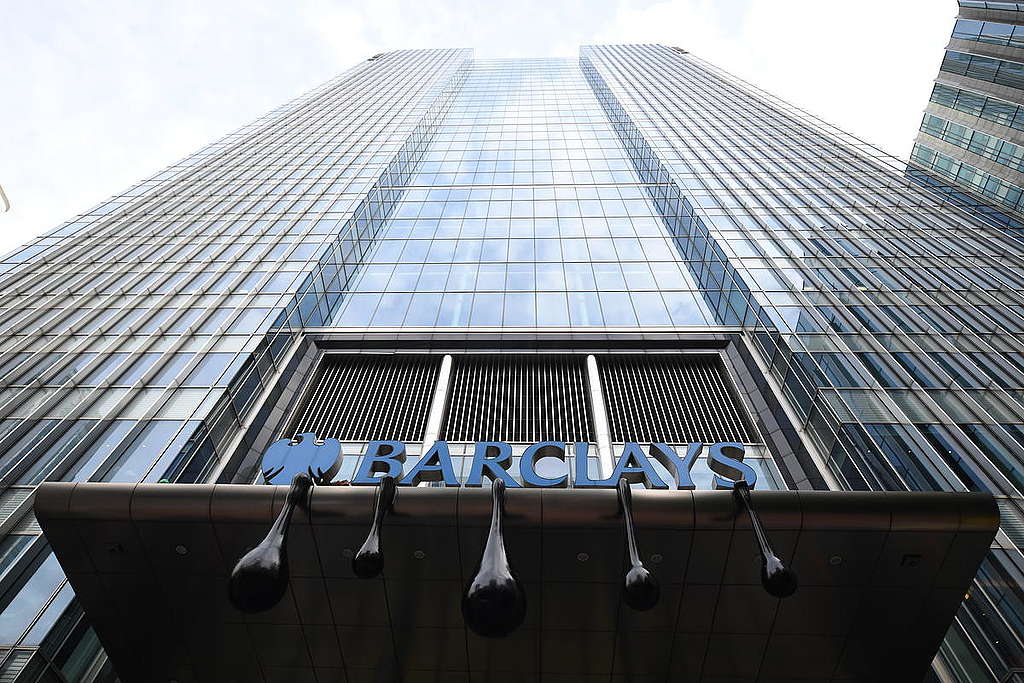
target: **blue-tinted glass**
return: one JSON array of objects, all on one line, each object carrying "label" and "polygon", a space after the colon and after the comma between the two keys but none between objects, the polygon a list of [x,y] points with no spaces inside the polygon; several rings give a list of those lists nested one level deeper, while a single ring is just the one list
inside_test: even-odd
[{"label": "blue-tinted glass", "polygon": [[182,382],[182,386],[213,386],[221,376],[235,355],[231,353],[206,353]]},{"label": "blue-tinted glass", "polygon": [[376,325],[391,326],[397,326],[402,324],[411,299],[411,294],[405,293],[387,293],[382,295],[376,311],[373,317],[372,324]]},{"label": "blue-tinted glass", "polygon": [[117,445],[128,433],[135,423],[130,420],[120,420],[112,422],[93,443],[61,477],[62,481],[87,481],[106,458],[110,456]]},{"label": "blue-tinted glass", "polygon": [[408,312],[405,319],[404,324],[410,326],[430,326],[434,325],[443,296],[439,293],[417,293],[412,296]]},{"label": "blue-tinted glass", "polygon": [[17,485],[33,485],[53,477],[64,459],[80,444],[97,422],[92,420],[79,420],[74,422],[60,438],[34,461],[18,478]]},{"label": "blue-tinted glass", "polygon": [[0,541],[0,580],[2,580],[10,568],[22,555],[30,544],[37,539],[31,535],[8,535]]},{"label": "blue-tinted glass", "polygon": [[[142,481],[152,483],[164,480],[173,481],[172,474],[177,468],[173,465],[179,462],[182,451],[189,442],[193,434],[200,425],[198,421],[189,421],[184,426],[167,446],[159,460],[153,464],[149,472]],[[151,456],[161,451],[155,450],[150,453]],[[121,474],[131,476],[125,469]]]},{"label": "blue-tinted glass", "polygon": [[707,325],[708,321],[703,312],[703,308],[690,292],[667,292],[664,299],[668,309],[673,324],[680,326]]},{"label": "blue-tinted glass", "polygon": [[535,294],[531,293],[506,293],[504,302],[505,306],[504,311],[503,324],[507,326],[536,326],[536,317]]},{"label": "blue-tinted glass", "polygon": [[465,326],[469,324],[470,314],[473,298],[472,293],[447,293],[442,296],[441,306],[436,324],[440,326]]},{"label": "blue-tinted glass", "polygon": [[148,423],[102,477],[102,481],[138,482],[148,470],[157,457],[171,441],[183,424],[178,421],[156,420]]},{"label": "blue-tinted glass", "polygon": [[470,324],[476,326],[496,326],[501,325],[503,308],[504,308],[503,295],[497,294],[477,293],[474,298]]},{"label": "blue-tinted glass", "polygon": [[136,356],[126,370],[120,373],[114,383],[117,385],[132,385],[140,381],[145,374],[156,362],[162,355],[158,353],[145,353]]},{"label": "blue-tinted glass", "polygon": [[642,326],[648,326],[671,325],[672,321],[665,306],[660,293],[654,292],[632,292],[630,295],[638,322]]},{"label": "blue-tinted glass", "polygon": [[40,564],[30,571],[31,575],[19,591],[11,591],[12,595],[10,600],[0,611],[0,644],[15,643],[35,617],[40,605],[52,595],[65,577],[55,556],[47,549],[47,558]]},{"label": "blue-tinted glass", "polygon": [[271,309],[263,308],[250,308],[241,312],[231,323],[228,329],[228,333],[233,334],[251,334],[270,322],[266,320]]},{"label": "blue-tinted glass", "polygon": [[980,21],[963,19],[957,19],[953,33],[954,37],[970,39],[974,39],[982,33],[984,22]]},{"label": "blue-tinted glass", "polygon": [[164,386],[174,380],[195,355],[194,353],[176,353],[168,359],[165,363],[150,379],[148,383],[152,386]]}]

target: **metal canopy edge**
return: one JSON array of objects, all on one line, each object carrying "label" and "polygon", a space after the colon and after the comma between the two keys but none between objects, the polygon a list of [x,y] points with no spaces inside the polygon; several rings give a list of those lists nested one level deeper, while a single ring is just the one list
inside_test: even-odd
[{"label": "metal canopy edge", "polygon": [[290,581],[287,595],[275,608],[260,614],[242,614],[228,602],[227,580],[236,560],[262,540],[287,495],[285,486],[45,483],[36,492],[35,514],[120,677],[126,681],[517,681],[525,676],[544,681],[909,681],[922,679],[998,528],[998,509],[990,494],[756,491],[751,494],[777,552],[799,575],[799,590],[781,601],[760,587],[760,558],[750,522],[727,491],[632,491],[638,548],[663,588],[660,603],[648,612],[634,612],[620,599],[627,556],[617,492],[606,489],[509,489],[505,507],[505,538],[510,561],[527,593],[527,614],[524,625],[505,639],[483,639],[466,629],[459,610],[460,597],[481,555],[491,512],[489,491],[476,488],[401,488],[383,528],[384,570],[378,579],[358,579],[352,572],[351,555],[362,544],[371,520],[376,487],[315,486],[307,509],[296,509],[288,543]]}]

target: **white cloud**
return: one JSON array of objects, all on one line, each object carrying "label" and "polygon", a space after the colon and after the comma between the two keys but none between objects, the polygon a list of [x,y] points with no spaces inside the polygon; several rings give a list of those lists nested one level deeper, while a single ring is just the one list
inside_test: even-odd
[{"label": "white cloud", "polygon": [[510,0],[376,0],[372,3],[311,0],[279,3],[268,0],[177,0],[171,3],[133,1],[39,0],[7,6],[0,32],[4,108],[0,108],[0,181],[12,201],[12,211],[0,215],[0,253],[24,242],[372,54],[391,49],[417,47],[474,47],[478,57],[575,56],[577,45],[605,42],[662,42],[679,45],[890,151],[907,154],[955,15],[955,1],[913,0],[840,3],[805,0]]}]

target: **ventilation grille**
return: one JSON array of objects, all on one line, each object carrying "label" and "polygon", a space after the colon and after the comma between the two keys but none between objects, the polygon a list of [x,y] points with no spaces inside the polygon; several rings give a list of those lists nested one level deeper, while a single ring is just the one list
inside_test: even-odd
[{"label": "ventilation grille", "polygon": [[1024,500],[998,496],[996,500],[1000,514],[1000,527],[1011,541],[1019,548],[1024,548],[1024,504]]},{"label": "ventilation grille", "polygon": [[345,441],[393,440],[413,442],[423,439],[427,417],[440,363],[439,356],[423,355],[384,355],[332,356],[324,358],[305,404],[294,424],[292,434],[313,433],[320,439],[333,438]]},{"label": "ventilation grille", "polygon": [[592,442],[587,383],[583,356],[525,356],[503,355],[498,357],[468,356],[456,357],[453,366],[447,414],[442,429],[442,439],[455,442],[492,441],[527,443],[549,440],[569,442]]},{"label": "ventilation grille", "polygon": [[42,533],[41,528],[35,516],[33,511],[30,510],[21,518],[9,533],[13,535],[38,535]]},{"label": "ventilation grille", "polygon": [[[0,671],[0,683],[13,683],[25,668],[32,656],[33,650],[18,649],[14,651],[7,659]],[[0,650],[0,659],[3,659],[10,650]]]},{"label": "ventilation grille", "polygon": [[741,409],[732,395],[725,372],[718,356],[605,356],[597,360],[608,416],[612,442],[655,442],[676,443],[736,441],[749,444],[755,441]]},{"label": "ventilation grille", "polygon": [[11,516],[20,510],[25,501],[32,495],[33,490],[28,488],[12,488],[0,494],[0,523],[6,523]]}]

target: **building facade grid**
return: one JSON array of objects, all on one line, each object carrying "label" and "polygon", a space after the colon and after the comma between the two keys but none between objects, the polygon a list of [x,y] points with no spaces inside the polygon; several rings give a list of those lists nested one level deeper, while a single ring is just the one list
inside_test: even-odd
[{"label": "building facade grid", "polygon": [[[752,452],[768,482],[806,488],[991,491],[1012,520],[1024,507],[1024,245],[1005,218],[908,172],[899,161],[678,48],[657,45],[585,46],[578,60],[475,60],[469,50],[409,50],[380,54],[4,258],[0,267],[0,510],[0,673],[14,680],[77,680],[96,674],[98,646],[29,511],[33,486],[43,481],[233,481],[236,452],[266,447],[249,439],[311,335],[391,333],[396,340],[453,331],[490,337],[498,351],[503,333],[627,335],[639,345],[661,331],[732,335],[785,407],[817,472],[802,471],[765,450]],[[1001,533],[941,650],[943,672],[954,680],[997,680],[1024,663],[1024,562],[1017,538]],[[1012,129],[1017,111],[984,100],[979,117]],[[966,113],[970,99],[944,85],[942,106]],[[1004,150],[978,138],[978,155],[998,163]],[[972,57],[970,78],[1000,75]],[[973,42],[995,34],[983,25]]]}]

